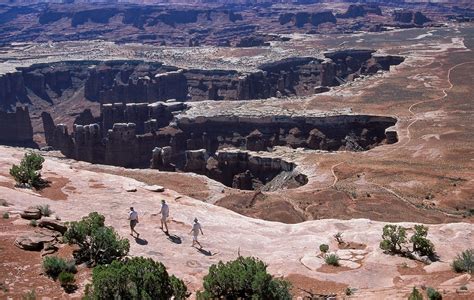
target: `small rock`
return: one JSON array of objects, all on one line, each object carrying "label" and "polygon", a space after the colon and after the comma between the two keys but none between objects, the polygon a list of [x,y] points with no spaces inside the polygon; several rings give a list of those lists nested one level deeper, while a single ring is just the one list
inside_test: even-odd
[{"label": "small rock", "polygon": [[149,191],[156,192],[164,192],[164,187],[157,185],[153,185],[149,186],[145,186],[144,188]]},{"label": "small rock", "polygon": [[63,234],[67,231],[67,227],[61,222],[57,220],[54,218],[43,218],[39,221],[38,226],[41,227],[42,227],[59,232],[62,234]]},{"label": "small rock", "polygon": [[41,211],[37,208],[32,207],[28,208],[21,213],[20,214],[21,217],[25,219],[32,220],[32,219],[37,220],[41,218]]},{"label": "small rock", "polygon": [[54,253],[59,249],[56,244],[57,243],[54,242],[50,243],[45,243],[41,252],[41,256],[44,256],[49,255]]}]

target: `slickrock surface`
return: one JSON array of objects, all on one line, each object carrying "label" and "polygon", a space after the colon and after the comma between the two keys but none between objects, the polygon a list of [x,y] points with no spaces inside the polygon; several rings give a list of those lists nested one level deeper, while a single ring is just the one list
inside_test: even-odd
[{"label": "slickrock surface", "polygon": [[[10,165],[19,161],[24,153],[24,149],[0,147],[0,196],[13,206],[0,208],[1,212],[10,211],[13,219],[16,211],[20,211],[34,204],[48,204],[63,221],[77,220],[92,211],[97,211],[105,215],[107,224],[113,226],[121,236],[129,238],[131,242],[130,254],[147,256],[163,262],[171,272],[184,279],[193,292],[201,287],[202,278],[211,264],[236,258],[238,254],[256,256],[268,263],[270,272],[279,277],[298,278],[303,275],[307,280],[293,280],[296,286],[309,282],[324,282],[358,289],[354,297],[364,299],[403,298],[414,285],[432,285],[446,292],[447,299],[459,299],[455,292],[461,285],[466,285],[469,291],[474,290],[474,283],[470,276],[451,273],[449,264],[457,253],[474,245],[473,224],[463,223],[430,225],[429,237],[436,246],[440,261],[428,266],[421,266],[407,259],[385,255],[378,247],[384,222],[375,222],[367,219],[310,221],[292,225],[249,218],[219,207],[182,195],[177,191],[167,189],[162,193],[149,192],[145,183],[125,177],[83,170],[84,163],[75,163],[48,157],[44,165],[43,177],[55,181],[61,178],[67,183],[61,187],[47,188],[66,195],[66,200],[52,200],[28,190],[14,188],[14,182],[7,174]],[[333,269],[323,267],[318,248],[321,243],[328,243],[332,251],[337,251],[343,260],[342,267]],[[170,206],[170,238],[159,229],[159,218],[156,214],[159,209],[161,199],[167,200]],[[201,251],[191,247],[190,227],[194,216],[201,221],[205,235],[200,238],[205,249]],[[137,229],[141,234],[139,239],[134,240],[129,235],[127,212],[131,205],[140,213],[140,222]],[[343,232],[344,241],[361,244],[356,250],[339,250],[332,236],[338,232]],[[1,231],[1,248],[6,248],[5,241],[10,232]],[[131,187],[136,187],[137,191],[132,193],[126,191]],[[22,285],[19,281],[9,288]],[[401,223],[410,228],[413,223]],[[412,270],[413,274],[406,275],[407,270]],[[309,284],[310,289],[319,285]],[[340,288],[338,292],[342,293],[345,288]],[[16,279],[8,278],[9,282]]]}]

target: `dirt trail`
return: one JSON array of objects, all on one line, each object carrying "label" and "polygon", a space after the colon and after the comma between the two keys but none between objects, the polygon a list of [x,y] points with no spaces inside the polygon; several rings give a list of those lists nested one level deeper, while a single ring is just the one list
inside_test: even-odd
[{"label": "dirt trail", "polygon": [[449,87],[442,90],[443,96],[433,99],[420,101],[413,104],[408,108],[408,110],[415,119],[407,126],[407,136],[408,140],[400,147],[402,147],[406,146],[411,140],[411,138],[410,127],[420,120],[421,119],[417,117],[417,115],[413,110],[413,108],[421,104],[423,104],[433,102],[440,101],[444,99],[448,96],[448,91],[450,91],[454,86],[452,82],[451,81],[451,72],[457,68],[464,65],[469,64],[473,64],[474,62],[474,61],[470,61],[468,62],[460,63],[452,67],[448,70],[447,76],[447,80],[449,84]]}]

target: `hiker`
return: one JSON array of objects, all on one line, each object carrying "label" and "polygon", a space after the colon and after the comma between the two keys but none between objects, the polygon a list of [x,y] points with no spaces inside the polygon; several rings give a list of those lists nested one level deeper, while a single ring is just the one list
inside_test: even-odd
[{"label": "hiker", "polygon": [[202,250],[202,245],[199,243],[198,238],[199,233],[200,231],[203,236],[203,232],[200,224],[197,218],[195,218],[194,221],[194,223],[190,233],[194,234],[193,235],[193,240],[192,247],[194,247],[196,243],[197,243]]},{"label": "hiker", "polygon": [[130,224],[131,234],[130,234],[133,238],[133,233],[136,233],[137,236],[136,237],[138,238],[140,234],[135,230],[135,226],[137,225],[139,221],[138,217],[138,213],[135,211],[133,207],[130,207],[130,210],[128,220],[130,220]]},{"label": "hiker", "polygon": [[169,215],[169,207],[165,201],[166,200],[162,200],[161,203],[161,208],[159,212],[159,215],[161,212],[161,227],[162,231],[165,227],[166,228],[165,232],[168,233],[167,220],[167,219]]}]

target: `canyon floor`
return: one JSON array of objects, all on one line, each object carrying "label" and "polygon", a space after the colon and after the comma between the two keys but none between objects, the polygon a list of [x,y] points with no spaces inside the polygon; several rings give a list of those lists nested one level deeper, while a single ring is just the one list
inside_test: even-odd
[{"label": "canyon floor", "polygon": [[[452,273],[450,264],[455,256],[463,250],[474,247],[474,125],[472,121],[474,112],[474,26],[450,24],[446,27],[331,37],[318,40],[297,34],[298,47],[328,49],[346,44],[377,49],[381,52],[406,56],[405,62],[389,71],[333,88],[330,92],[305,98],[272,99],[249,101],[217,101],[197,103],[186,113],[200,115],[219,113],[260,115],[282,110],[297,115],[347,110],[353,113],[393,116],[399,120],[396,126],[399,140],[396,144],[380,146],[365,152],[329,152],[277,147],[271,154],[296,163],[300,171],[308,176],[308,183],[300,188],[268,193],[245,192],[228,188],[203,176],[96,165],[66,159],[54,152],[43,152],[46,158],[43,175],[52,185],[39,193],[17,188],[8,173],[12,163],[18,163],[27,149],[0,146],[0,197],[12,205],[0,208],[0,213],[9,212],[11,217],[0,221],[0,281],[8,291],[0,291],[0,295],[16,298],[35,288],[37,295],[52,298],[80,298],[90,271],[82,267],[79,276],[79,290],[69,295],[62,293],[59,285],[41,275],[40,254],[24,252],[12,245],[16,236],[32,229],[17,214],[31,205],[48,204],[63,221],[76,220],[95,210],[105,215],[106,222],[131,241],[131,256],[143,255],[163,262],[171,273],[183,279],[191,291],[198,291],[210,265],[235,258],[239,255],[259,257],[267,263],[273,275],[292,281],[294,296],[333,293],[343,299],[347,287],[355,289],[351,299],[406,299],[413,286],[432,286],[441,291],[444,299],[472,299],[474,295],[474,281],[471,275]],[[384,254],[379,247],[383,225],[396,221],[406,227],[421,223],[428,224],[430,237],[441,260],[426,266],[409,259]],[[321,243],[327,243],[342,259],[342,268],[326,267],[318,251]],[[160,230],[158,212],[161,198],[167,200],[171,209],[170,234],[169,238]],[[191,247],[190,229],[194,216],[201,220],[204,233],[201,251]],[[135,240],[129,236],[127,214],[129,206],[135,206],[141,217],[137,230],[142,234]],[[342,231],[345,242],[350,242],[354,249],[340,249],[332,235]],[[164,193],[149,192],[145,186],[159,183],[166,188]],[[59,255],[70,256],[70,249],[64,245]],[[56,118],[64,113],[58,109]],[[137,192],[127,192],[133,186]]]}]

